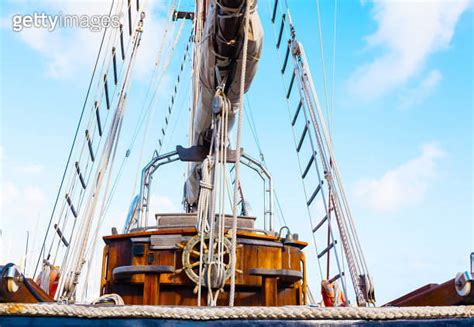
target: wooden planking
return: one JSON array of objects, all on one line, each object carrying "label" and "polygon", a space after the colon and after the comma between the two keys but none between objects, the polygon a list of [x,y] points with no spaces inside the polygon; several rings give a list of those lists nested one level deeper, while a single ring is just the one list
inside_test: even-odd
[{"label": "wooden planking", "polygon": [[[181,259],[182,249],[150,250],[150,242],[144,242],[143,256],[133,256],[131,237],[144,237],[157,233],[154,231],[134,233],[127,237],[107,238],[106,242],[109,246],[109,260],[106,266],[105,288],[101,289],[101,293],[106,290],[122,295],[126,304],[186,305],[191,306],[197,305],[196,294],[193,293],[194,283],[189,279],[184,271],[174,274],[162,274],[153,278],[141,274],[131,279],[117,282],[111,280],[113,268],[124,265],[170,265],[178,269],[182,267]],[[280,282],[274,277],[267,278],[262,283],[262,277],[248,275],[248,269],[256,268],[301,270],[300,264],[303,254],[298,245],[286,245],[282,247],[267,246],[258,244],[241,244],[237,251],[237,268],[242,270],[243,274],[237,274],[235,305],[295,305],[302,304],[302,282],[297,282],[292,284]],[[274,241],[280,244],[276,237],[253,233],[245,232],[240,236],[245,239],[261,239],[267,241]],[[224,291],[219,298],[218,305],[228,305],[229,279]],[[202,298],[202,303],[206,304],[207,290],[203,287]],[[163,233],[169,235],[174,233]]]},{"label": "wooden planking", "polygon": [[257,246],[258,254],[258,260],[257,267],[252,268],[262,268],[277,269],[281,269],[282,264],[281,263],[281,248],[270,247],[262,246]]},{"label": "wooden planking", "polygon": [[262,301],[264,306],[274,306],[278,305],[278,299],[277,278],[275,277],[262,276]]},{"label": "wooden planking", "polygon": [[159,299],[160,288],[159,281],[160,275],[158,274],[146,274],[144,279],[143,300],[143,304],[148,305],[156,305],[160,304]]},{"label": "wooden planking", "polygon": [[249,285],[257,285],[257,286],[261,285],[261,276],[252,276],[247,273],[249,269],[258,267],[258,246],[247,245],[243,247],[243,251],[245,259],[242,265],[243,274],[241,279],[242,283],[240,284]]}]

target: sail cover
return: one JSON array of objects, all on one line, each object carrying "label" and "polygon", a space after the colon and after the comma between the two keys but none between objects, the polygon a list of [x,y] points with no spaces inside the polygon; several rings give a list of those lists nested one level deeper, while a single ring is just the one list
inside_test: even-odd
[{"label": "sail cover", "polygon": [[[232,110],[229,122],[229,128],[233,125],[235,115],[240,107],[240,85],[241,81],[244,29],[245,1],[237,0],[221,0],[219,1],[211,1],[207,9],[201,45],[196,45],[200,52],[198,103],[192,124],[192,145],[205,145],[204,135],[211,125],[212,113],[211,104],[220,80],[225,82],[225,93],[231,104]],[[262,48],[263,36],[263,30],[257,10],[257,0],[250,1],[248,40],[245,85],[245,92],[247,92],[255,75]],[[185,199],[188,205],[192,206],[197,203],[199,191],[199,163],[194,163],[189,166],[188,177],[185,187]]]}]

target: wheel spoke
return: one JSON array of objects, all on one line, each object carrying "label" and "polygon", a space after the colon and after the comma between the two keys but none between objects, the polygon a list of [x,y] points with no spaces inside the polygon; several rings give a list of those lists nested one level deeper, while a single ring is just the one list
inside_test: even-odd
[{"label": "wheel spoke", "polygon": [[198,261],[194,262],[194,263],[190,265],[190,268],[193,268],[199,265],[200,263],[200,261]]}]

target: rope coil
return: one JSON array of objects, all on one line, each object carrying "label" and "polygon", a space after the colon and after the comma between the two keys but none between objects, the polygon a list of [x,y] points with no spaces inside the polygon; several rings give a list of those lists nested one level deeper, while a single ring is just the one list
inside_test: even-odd
[{"label": "rope coil", "polygon": [[423,319],[474,319],[474,306],[424,307],[392,307],[370,308],[355,307],[337,308],[328,308],[304,306],[258,307],[193,307],[139,306],[115,306],[97,307],[85,305],[35,304],[17,304],[8,303],[0,305],[0,316],[34,316],[57,317],[100,318],[153,318],[203,321],[221,319],[260,319],[271,320],[275,319],[308,320],[321,320],[325,319],[342,320],[389,320],[412,319],[416,320]]}]

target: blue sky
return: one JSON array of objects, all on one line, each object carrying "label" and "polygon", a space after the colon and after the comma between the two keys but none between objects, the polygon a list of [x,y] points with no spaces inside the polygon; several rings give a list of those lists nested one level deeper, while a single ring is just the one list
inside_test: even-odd
[{"label": "blue sky", "polygon": [[[474,250],[473,199],[473,13],[469,1],[438,1],[410,3],[403,1],[338,1],[334,88],[331,131],[336,155],[370,271],[374,279],[379,305],[428,282],[444,282],[460,271],[468,269],[468,254]],[[8,1],[1,4],[0,116],[1,196],[2,261],[21,261],[27,229],[32,234],[30,252],[34,255],[42,239],[87,87],[101,34],[79,29],[61,29],[51,32],[40,29],[26,29],[21,32],[11,32],[11,16],[16,13],[29,14],[33,12],[94,14],[107,12],[107,3],[78,1],[60,2]],[[257,75],[248,94],[262,147],[288,224],[304,240],[310,240],[302,190],[284,95],[280,79],[267,0],[260,0],[259,10],[266,34],[262,57]],[[108,233],[112,226],[122,227],[132,194],[137,169],[149,158],[157,142],[189,28],[187,23],[158,93],[140,164],[141,133],[127,163],[103,227],[103,233]],[[115,173],[130,143],[141,109],[163,34],[165,5],[155,1],[145,20],[144,35],[128,104]],[[324,99],[317,20],[316,1],[289,1],[298,38],[304,44],[321,103]],[[154,200],[158,211],[172,211],[180,209],[184,164],[166,168],[157,176]],[[189,92],[189,62],[179,89],[180,98],[170,121],[169,135],[165,140],[165,151],[177,144],[186,144]],[[333,81],[333,1],[320,1],[325,64],[329,91]],[[244,175],[254,214],[261,218],[261,198],[249,175]],[[245,119],[243,145],[247,152],[257,158],[258,152]],[[313,252],[310,247],[307,254],[314,286],[317,279]]]}]

